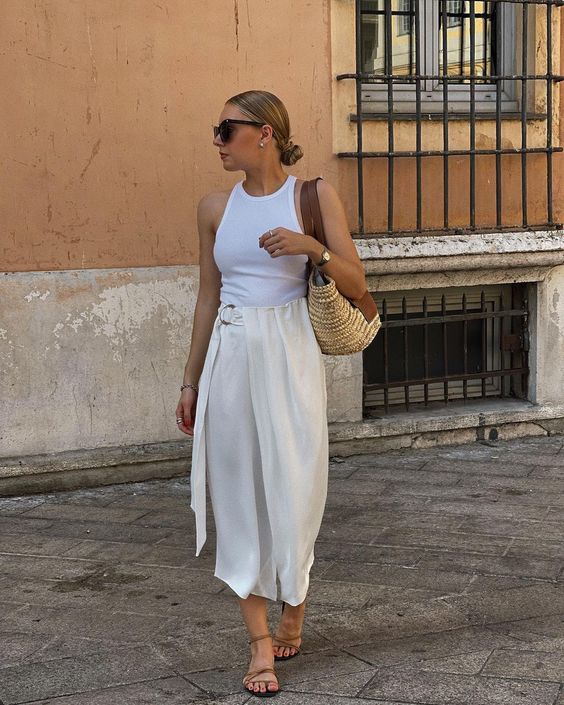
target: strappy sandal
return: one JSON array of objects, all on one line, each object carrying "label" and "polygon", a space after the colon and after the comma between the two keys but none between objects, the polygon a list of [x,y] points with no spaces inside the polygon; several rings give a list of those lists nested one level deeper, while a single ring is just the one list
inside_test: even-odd
[{"label": "strappy sandal", "polygon": [[[274,638],[278,643],[276,646],[280,645],[284,647],[288,647],[291,649],[296,649],[295,653],[291,654],[287,656],[281,656],[275,655],[274,658],[276,661],[280,661],[289,660],[297,656],[301,653],[301,648],[280,638],[276,633]],[[296,639],[301,638],[301,632],[299,635],[287,637],[287,639]],[[286,603],[283,601],[281,613],[283,614]]]},{"label": "strappy sandal", "polygon": [[[246,692],[258,697],[272,697],[276,695],[280,692],[280,685],[276,691],[268,690],[268,684],[278,682],[273,680],[257,680],[253,681],[253,678],[259,674],[265,672],[270,672],[277,676],[274,667],[268,667],[260,668],[254,671],[248,671],[243,678],[243,685]],[[246,687],[251,682],[259,684],[264,683],[266,690],[265,692],[251,690]],[[249,640],[249,644],[265,638],[271,638],[271,634],[266,634],[255,637]]]}]

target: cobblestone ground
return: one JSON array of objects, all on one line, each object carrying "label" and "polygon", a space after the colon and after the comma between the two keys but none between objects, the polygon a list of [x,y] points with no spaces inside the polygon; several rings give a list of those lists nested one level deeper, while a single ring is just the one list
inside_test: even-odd
[{"label": "cobblestone ground", "polygon": [[[304,630],[303,656],[276,664],[282,690],[275,701],[283,704],[338,705],[362,701],[384,705],[563,705],[564,649],[563,504],[564,436],[391,453],[332,460],[327,510],[316,550]],[[214,576],[214,532],[199,559],[194,557],[194,526],[186,481],[156,481],[29,497],[0,500],[0,700],[3,705],[22,703],[65,705],[179,705],[196,701],[237,705],[257,700],[242,690],[241,680],[248,664],[248,645],[234,594]],[[270,605],[271,629],[275,628],[280,605]]]}]

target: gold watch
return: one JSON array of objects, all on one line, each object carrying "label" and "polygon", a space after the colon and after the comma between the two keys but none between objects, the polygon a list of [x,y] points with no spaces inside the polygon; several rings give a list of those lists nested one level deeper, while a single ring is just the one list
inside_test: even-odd
[{"label": "gold watch", "polygon": [[320,261],[316,264],[317,268],[322,266],[329,262],[331,258],[330,254],[326,248],[324,248],[321,254],[321,258]]}]

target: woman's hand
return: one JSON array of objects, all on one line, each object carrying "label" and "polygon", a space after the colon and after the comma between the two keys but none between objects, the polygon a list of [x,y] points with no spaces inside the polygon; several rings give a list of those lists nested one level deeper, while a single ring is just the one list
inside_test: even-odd
[{"label": "woman's hand", "polygon": [[198,395],[196,391],[190,388],[186,388],[181,393],[180,399],[176,409],[176,419],[182,419],[182,422],[177,422],[177,426],[181,431],[190,436],[194,436],[194,425],[196,412],[197,400]]},{"label": "woman's hand", "polygon": [[271,257],[277,257],[285,255],[306,255],[309,257],[315,257],[315,254],[322,249],[318,242],[313,237],[296,232],[283,227],[275,227],[261,235],[258,242],[260,247],[265,249],[269,253]]}]

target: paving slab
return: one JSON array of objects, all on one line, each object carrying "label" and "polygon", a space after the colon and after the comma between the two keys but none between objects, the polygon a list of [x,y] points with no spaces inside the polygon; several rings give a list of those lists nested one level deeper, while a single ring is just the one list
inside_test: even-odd
[{"label": "paving slab", "polygon": [[173,616],[165,620],[161,615],[145,615],[128,612],[104,611],[78,606],[68,606],[64,608],[39,607],[35,605],[26,605],[13,609],[3,609],[3,616],[0,621],[0,629],[10,632],[50,635],[69,634],[97,639],[108,638],[114,642],[127,643],[144,643],[152,637],[175,627]]},{"label": "paving slab", "polygon": [[[202,701],[203,693],[197,688],[181,677],[173,676],[144,682],[136,684],[103,689],[92,693],[83,693],[46,700],[36,701],[31,705],[118,705],[153,705],[159,702],[165,702],[169,705],[183,705],[188,702]],[[244,702],[245,697],[233,700],[233,705]]]},{"label": "paving slab", "polygon": [[40,662],[34,662],[5,668],[0,671],[0,698],[6,705],[10,705],[87,691],[93,691],[110,686],[137,682],[172,674],[170,667],[155,655],[150,647],[139,647],[86,656],[77,656]]},{"label": "paving slab", "polygon": [[442,601],[450,607],[455,609],[467,616],[473,623],[492,624],[503,622],[510,624],[517,620],[521,622],[528,619],[544,619],[549,615],[549,620],[554,624],[560,622],[559,615],[564,612],[564,585],[559,585],[552,583],[538,583],[529,587],[500,590],[493,593],[483,592],[477,592],[467,595],[445,597]]},{"label": "paving slab", "polygon": [[491,649],[478,650],[480,651],[462,653],[454,656],[448,656],[441,658],[433,658],[420,660],[417,664],[417,668],[422,671],[472,675],[477,675],[483,668],[491,653]]},{"label": "paving slab", "polygon": [[[282,688],[276,701],[283,705],[350,705],[361,702],[389,705],[552,705],[564,705],[564,437],[552,437],[428,449],[410,449],[331,460],[328,499],[311,572],[301,657],[276,664]],[[189,479],[185,478],[101,487],[0,500],[0,704],[7,705],[83,705],[211,703],[237,705],[257,702],[240,685],[249,661],[248,637],[233,590],[215,576],[215,529],[208,501],[208,543],[196,558],[194,516],[189,507]],[[274,632],[280,615],[280,603],[268,603],[269,628]]]},{"label": "paving slab", "polygon": [[[296,659],[286,662],[277,663],[276,668],[281,686],[302,682],[308,673],[315,673],[317,677],[330,676],[366,670],[365,664],[351,656],[335,650],[316,653],[303,653]],[[202,690],[213,697],[219,697],[240,691],[245,670],[238,668],[221,668],[186,674],[186,676]]]},{"label": "paving slab", "polygon": [[[486,481],[490,477],[498,475],[509,477],[524,477],[529,475],[532,469],[531,465],[526,464],[518,459],[512,461],[507,457],[502,461],[495,459],[470,460],[463,458],[456,458],[454,462],[449,458],[439,456],[429,460],[424,466],[425,472],[437,472],[442,471],[451,473],[456,472],[463,476],[474,476],[481,475]],[[539,460],[537,456],[533,466],[539,465]]]},{"label": "paving slab", "polygon": [[53,640],[49,635],[44,635],[13,633],[3,630],[0,642],[0,668],[11,666],[16,666],[24,662],[39,652]]},{"label": "paving slab", "polygon": [[564,612],[559,613],[551,613],[547,616],[537,617],[533,617],[526,619],[511,620],[506,622],[501,622],[491,627],[508,634],[524,642],[536,641],[543,637],[550,637],[558,639],[564,638]]},{"label": "paving slab", "polygon": [[171,685],[172,679],[166,679],[166,686],[161,686],[159,681],[113,689],[105,690],[95,694],[85,694],[44,701],[37,701],[25,705],[113,705],[117,702],[127,705],[153,705],[157,702],[165,702],[174,705],[183,705],[187,703],[205,703],[205,705],[241,705],[249,702],[249,698],[246,694],[228,696],[216,699],[204,697],[201,692],[188,698],[186,688],[191,686]]},{"label": "paving slab", "polygon": [[564,681],[564,652],[547,652],[539,650],[520,650],[503,648],[494,650],[481,672],[486,675],[521,678],[525,677],[535,680],[546,681],[558,683]]},{"label": "paving slab", "polygon": [[451,551],[427,551],[418,564],[418,568],[432,570],[457,570],[468,573],[476,573],[495,575],[517,575],[527,577],[552,580],[556,580],[562,569],[563,562],[546,559],[539,559],[531,555],[483,556],[468,552],[461,552],[455,553]]},{"label": "paving slab", "polygon": [[403,529],[393,528],[388,528],[379,533],[370,544],[411,546],[428,549],[439,548],[443,551],[460,551],[464,553],[474,552],[495,555],[503,555],[513,543],[513,539],[493,535],[487,536],[479,536],[463,531],[446,531],[441,529],[407,528]]},{"label": "paving slab", "polygon": [[517,640],[512,636],[483,627],[472,626],[445,630],[433,633],[424,633],[377,641],[376,640],[347,648],[350,653],[374,666],[395,666],[401,664],[420,667],[423,662],[428,666],[423,670],[444,670],[444,668],[433,668],[442,659],[457,658],[457,670],[451,672],[475,672],[475,659],[471,659],[471,671],[461,669],[466,657],[470,658],[472,654],[481,653],[482,665],[496,647],[513,647]]},{"label": "paving slab", "polygon": [[419,467],[408,468],[404,466],[400,467],[393,465],[386,467],[378,467],[377,472],[374,466],[368,465],[358,469],[348,478],[349,482],[339,481],[333,482],[332,487],[350,492],[361,493],[363,484],[368,483],[374,487],[372,493],[377,493],[378,487],[383,486],[390,481],[397,482],[401,481],[412,482],[420,481],[427,484],[452,485],[461,482],[461,473],[444,471],[436,472],[426,470]]},{"label": "paving slab", "polygon": [[309,696],[313,694],[323,694],[333,696],[355,696],[368,682],[375,675],[375,669],[349,673],[344,673],[334,676],[326,676],[319,678],[308,678],[307,680],[286,682],[286,679],[281,676],[283,682],[282,686],[285,692],[305,693]]},{"label": "paving slab", "polygon": [[67,504],[49,504],[45,503],[28,510],[23,514],[27,518],[35,518],[65,520],[93,521],[105,523],[107,522],[116,523],[129,523],[147,514],[147,510],[135,510],[129,509],[101,507]]},{"label": "paving slab", "polygon": [[320,580],[340,581],[373,585],[403,586],[407,588],[435,590],[439,595],[462,592],[470,583],[473,577],[466,573],[442,570],[437,571],[381,564],[366,564],[336,561],[325,570]]},{"label": "paving slab", "polygon": [[450,673],[445,674],[400,667],[381,668],[361,692],[359,696],[380,699],[396,699],[406,703],[432,703],[436,705],[515,705],[553,705],[559,691],[559,685],[554,683],[543,683],[518,679],[507,679]]}]

